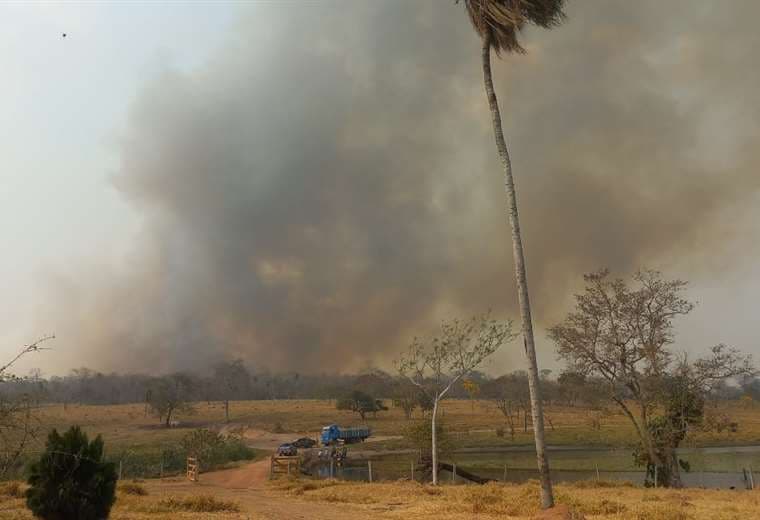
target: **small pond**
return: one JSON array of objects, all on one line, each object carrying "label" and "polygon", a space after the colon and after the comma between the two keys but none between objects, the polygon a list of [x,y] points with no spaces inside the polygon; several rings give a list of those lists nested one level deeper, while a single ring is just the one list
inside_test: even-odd
[{"label": "small pond", "polygon": [[[552,467],[552,477],[555,482],[568,482],[595,479],[628,481],[641,486],[644,481],[644,471],[634,465],[630,449],[582,448],[555,447],[549,447],[549,456]],[[690,464],[691,471],[682,473],[682,480],[687,487],[728,488],[745,489],[743,468],[756,470],[755,479],[760,482],[760,446],[722,447],[688,448],[679,450],[679,456]],[[479,476],[519,483],[539,478],[535,466],[535,452],[527,447],[511,447],[497,450],[461,450],[444,458],[445,462],[453,463]],[[336,478],[351,480],[369,480],[369,460],[372,466],[373,480],[393,480],[412,477],[412,467],[416,458],[414,453],[375,454],[370,458],[349,457],[341,467],[335,466],[333,470]],[[330,477],[330,466],[326,464],[317,468],[318,477]],[[443,481],[451,480],[452,474],[448,471],[440,471],[439,478]],[[454,482],[461,483],[469,482],[457,476]],[[419,471],[415,470],[414,479],[419,480],[421,476]]]}]

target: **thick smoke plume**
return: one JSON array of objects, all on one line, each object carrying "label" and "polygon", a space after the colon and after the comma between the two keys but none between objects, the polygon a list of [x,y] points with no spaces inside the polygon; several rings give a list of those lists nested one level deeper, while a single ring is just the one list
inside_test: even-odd
[{"label": "thick smoke plume", "polygon": [[[145,221],[143,231],[123,265],[87,273],[62,283],[40,316],[49,329],[51,323],[79,363],[105,369],[161,370],[200,367],[224,357],[243,357],[254,366],[303,371],[353,370],[369,363],[386,363],[413,335],[427,333],[439,318],[493,310],[497,316],[516,316],[511,254],[502,185],[481,78],[479,43],[460,4],[432,1],[283,3],[260,5],[242,14],[227,43],[206,65],[188,73],[169,70],[151,80],[136,98],[122,145],[122,165],[113,183]],[[760,39],[755,26],[760,4],[734,2],[730,5],[650,2],[573,2],[567,23],[555,31],[526,34],[527,56],[507,57],[494,65],[507,138],[513,156],[536,319],[540,328],[559,316],[582,273],[605,266],[623,274],[643,265],[656,268],[689,257],[693,269],[709,269],[727,234],[741,232],[751,199],[760,186],[756,140],[760,118],[760,74],[755,55]]]}]

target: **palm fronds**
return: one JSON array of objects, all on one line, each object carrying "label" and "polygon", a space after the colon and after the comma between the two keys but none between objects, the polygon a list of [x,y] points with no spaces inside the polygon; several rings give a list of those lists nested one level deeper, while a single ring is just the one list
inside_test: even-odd
[{"label": "palm fronds", "polygon": [[526,52],[518,40],[518,33],[522,31],[527,24],[548,28],[559,25],[565,18],[563,8],[566,0],[464,0],[464,4],[474,28],[484,41],[488,41],[492,49],[499,55],[501,51],[522,53]]}]

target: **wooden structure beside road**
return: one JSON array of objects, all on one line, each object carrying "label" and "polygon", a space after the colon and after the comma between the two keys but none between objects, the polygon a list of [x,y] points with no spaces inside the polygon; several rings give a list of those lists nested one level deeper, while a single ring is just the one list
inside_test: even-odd
[{"label": "wooden structure beside road", "polygon": [[270,478],[279,473],[288,475],[292,472],[298,473],[300,469],[300,456],[282,456],[272,455],[270,458]]},{"label": "wooden structure beside road", "polygon": [[196,482],[199,480],[199,466],[198,459],[194,457],[187,457],[187,477],[189,481]]}]

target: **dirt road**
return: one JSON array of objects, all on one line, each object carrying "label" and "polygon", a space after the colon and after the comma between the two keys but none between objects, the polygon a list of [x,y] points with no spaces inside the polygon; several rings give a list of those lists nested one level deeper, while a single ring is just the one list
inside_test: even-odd
[{"label": "dirt road", "polygon": [[[245,518],[253,520],[300,520],[304,519],[325,520],[352,520],[382,516],[382,511],[374,511],[358,506],[343,504],[318,503],[284,495],[268,489],[266,484],[269,474],[269,458],[233,469],[203,473],[197,483],[179,479],[149,482],[150,494],[177,496],[207,494],[220,499],[236,501],[240,504]],[[282,443],[289,442],[304,436],[315,437],[315,435],[287,433],[279,434],[253,428],[243,427],[243,436],[247,445],[260,449],[273,450]],[[369,438],[368,442],[396,438],[396,436],[378,436]],[[221,429],[240,429],[240,425],[227,425]]]},{"label": "dirt road", "polygon": [[311,502],[283,495],[269,490],[266,486],[269,470],[269,458],[237,468],[200,474],[200,482],[192,483],[184,480],[170,481],[154,481],[149,484],[151,494],[177,496],[207,494],[220,499],[236,501],[240,504],[244,514],[252,520],[301,520],[305,519],[324,520],[355,520],[359,518],[370,518],[375,515],[365,509],[345,504],[337,505]]},{"label": "dirt road", "polygon": [[[234,431],[241,431],[246,444],[250,447],[259,449],[274,450],[280,445],[284,443],[292,442],[299,438],[304,437],[315,439],[319,436],[319,432],[283,433],[273,433],[268,431],[250,427],[246,425],[237,423],[233,423],[223,426],[218,430],[223,434]],[[364,442],[376,442],[401,439],[401,435],[373,435]]]}]

